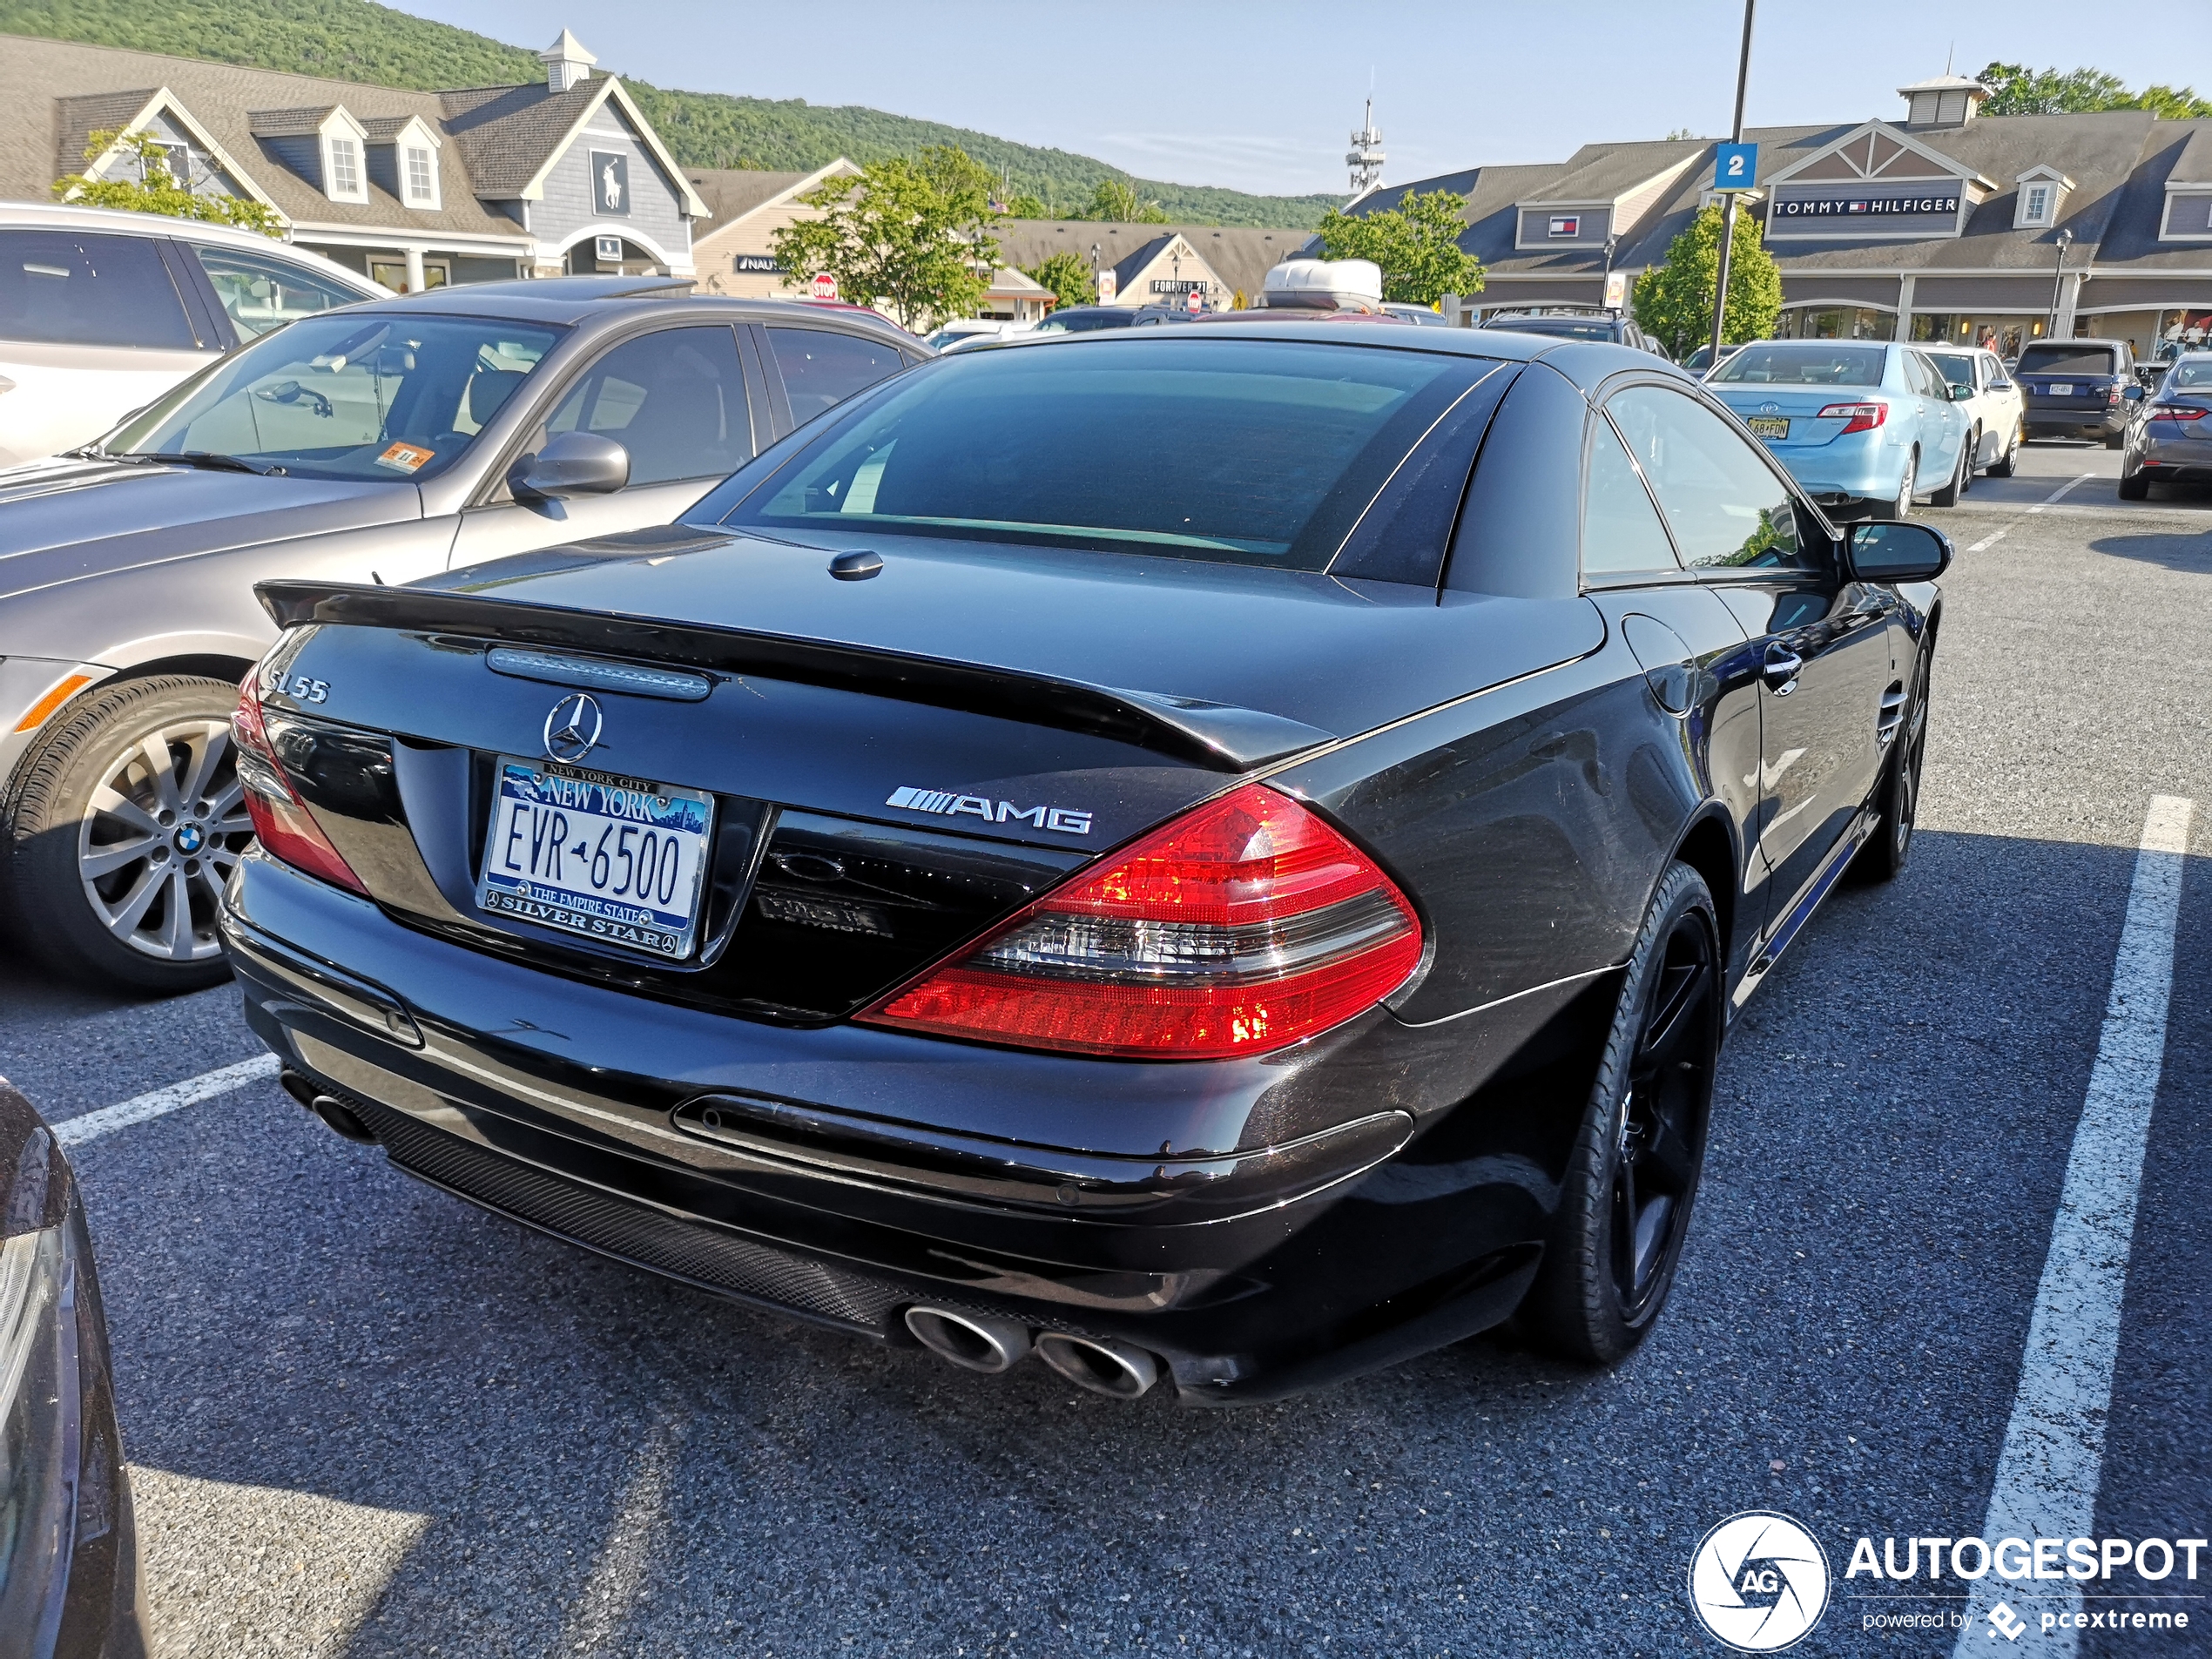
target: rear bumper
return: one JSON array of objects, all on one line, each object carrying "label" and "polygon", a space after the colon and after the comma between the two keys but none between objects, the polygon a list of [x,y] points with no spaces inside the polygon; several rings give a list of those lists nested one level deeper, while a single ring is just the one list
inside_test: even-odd
[{"label": "rear bumper", "polygon": [[[1186,1399],[1276,1398],[1459,1339],[1509,1315],[1536,1270],[1575,1111],[1538,1131],[1521,1116],[1482,1131],[1480,1103],[1433,1092],[1457,1087],[1426,1049],[1435,1037],[1372,1013],[1289,1057],[1175,1065],[1061,1059],[841,1026],[803,1030],[740,1021],[559,980],[408,928],[352,897],[256,856],[234,878],[225,931],[252,1025],[293,1069],[352,1103],[395,1163],[423,1180],[570,1241],[713,1291],[881,1339],[904,1341],[903,1310],[918,1303],[1014,1317],[1035,1327],[1130,1341],[1159,1355]],[[1069,1145],[1003,1132],[1019,1116]]]},{"label": "rear bumper", "polygon": [[1840,437],[1825,445],[1794,448],[1787,445],[1770,446],[1770,453],[1823,509],[1851,514],[1896,500],[1910,448],[1882,442],[1879,429],[1868,434]]},{"label": "rear bumper", "polygon": [[2157,479],[2181,482],[2200,482],[2212,480],[2212,438],[2161,441],[2148,436],[2143,442],[2138,465],[2141,471]]},{"label": "rear bumper", "polygon": [[2029,406],[2025,414],[2026,434],[2028,438],[2064,437],[2104,439],[2121,435],[2127,431],[2130,408],[2125,404],[2103,409],[2062,409]]}]

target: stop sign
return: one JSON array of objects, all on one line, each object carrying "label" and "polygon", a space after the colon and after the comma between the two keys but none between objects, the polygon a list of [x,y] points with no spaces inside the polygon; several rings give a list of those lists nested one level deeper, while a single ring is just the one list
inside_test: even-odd
[{"label": "stop sign", "polygon": [[1202,313],[1204,308],[1204,298],[1199,291],[1194,289],[1189,292],[1186,296],[1185,306],[1188,312],[1194,314]]},{"label": "stop sign", "polygon": [[835,278],[828,273],[823,273],[813,275],[810,287],[811,297],[818,300],[834,300],[839,297],[838,286]]}]

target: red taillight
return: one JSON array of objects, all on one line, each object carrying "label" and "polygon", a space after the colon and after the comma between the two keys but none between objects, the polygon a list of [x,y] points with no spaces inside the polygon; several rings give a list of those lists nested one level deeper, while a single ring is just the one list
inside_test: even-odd
[{"label": "red taillight", "polygon": [[1837,435],[1873,429],[1885,423],[1887,405],[1876,402],[1863,403],[1838,403],[1827,406],[1820,410],[1817,418],[1843,418],[1848,422]]},{"label": "red taillight", "polygon": [[1103,1055],[1200,1059],[1271,1052],[1342,1022],[1398,989],[1418,965],[1423,948],[1420,923],[1404,895],[1372,860],[1318,816],[1286,795],[1251,784],[1170,822],[1039,900],[958,959],[929,971],[857,1016],[866,1022],[933,1034]]},{"label": "red taillight", "polygon": [[2165,420],[2179,422],[2193,421],[2204,418],[2208,411],[2202,408],[2184,406],[2170,406],[2154,408],[2149,417],[2153,421]]},{"label": "red taillight", "polygon": [[250,673],[241,684],[240,697],[231,720],[236,770],[258,840],[267,853],[300,870],[368,897],[368,890],[323,833],[287,779],[267,738],[255,684],[255,673]]}]

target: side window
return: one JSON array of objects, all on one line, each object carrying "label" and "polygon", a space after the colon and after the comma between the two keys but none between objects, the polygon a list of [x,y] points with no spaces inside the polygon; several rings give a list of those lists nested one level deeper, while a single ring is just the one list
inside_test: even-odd
[{"label": "side window", "polygon": [[721,476],[752,457],[753,449],[751,417],[733,334],[725,325],[670,328],[625,342],[603,355],[567,393],[545,426],[548,435],[572,430],[600,433],[623,443],[630,453],[632,485]]},{"label": "side window", "polygon": [[1680,569],[1672,544],[1628,451],[1608,419],[1602,414],[1594,420],[1585,487],[1581,561],[1585,575],[1598,576],[1676,572]]},{"label": "side window", "polygon": [[193,244],[192,250],[207,275],[239,342],[249,341],[285,323],[338,307],[361,302],[363,296],[339,287],[292,262],[252,253]]},{"label": "side window", "polygon": [[1792,494],[1754,445],[1703,405],[1669,388],[1634,387],[1613,397],[1607,408],[1650,484],[1685,564],[1693,569],[1824,569],[1824,550],[1801,545]]},{"label": "side window", "polygon": [[803,424],[857,392],[906,368],[907,361],[893,346],[827,329],[772,327],[765,330],[785,386],[795,424]]},{"label": "side window", "polygon": [[0,230],[0,338],[31,342],[190,351],[199,346],[181,300],[152,239],[142,237],[36,230]]}]

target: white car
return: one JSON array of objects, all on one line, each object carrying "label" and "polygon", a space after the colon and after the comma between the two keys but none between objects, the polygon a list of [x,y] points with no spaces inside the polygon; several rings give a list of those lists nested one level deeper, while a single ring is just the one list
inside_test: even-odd
[{"label": "white car", "polygon": [[41,459],[91,442],[229,349],[293,318],[390,294],[383,287],[322,256],[230,227],[112,209],[30,203],[0,203],[0,466]]},{"label": "white car", "polygon": [[2024,435],[2025,405],[2022,392],[1995,354],[1983,347],[1949,347],[1931,344],[1921,347],[1952,386],[1971,388],[1970,395],[1959,403],[1971,418],[1972,469],[1998,477],[2011,477]]},{"label": "white car", "polygon": [[957,319],[945,324],[927,338],[927,343],[941,353],[1035,331],[1036,324],[995,319]]}]

